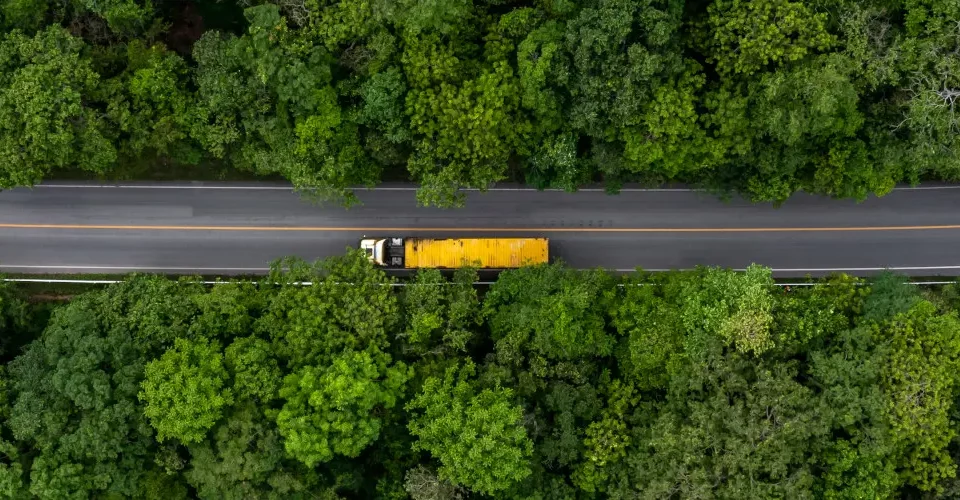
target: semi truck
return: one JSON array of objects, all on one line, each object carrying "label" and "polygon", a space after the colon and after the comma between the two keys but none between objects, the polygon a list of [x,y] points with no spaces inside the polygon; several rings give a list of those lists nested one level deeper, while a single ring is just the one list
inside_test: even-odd
[{"label": "semi truck", "polygon": [[472,266],[481,269],[505,269],[549,262],[548,240],[544,238],[486,238],[464,239],[441,239],[389,237],[387,238],[363,238],[360,243],[360,248],[375,265],[386,268],[399,269],[415,269],[424,268],[453,269]]}]

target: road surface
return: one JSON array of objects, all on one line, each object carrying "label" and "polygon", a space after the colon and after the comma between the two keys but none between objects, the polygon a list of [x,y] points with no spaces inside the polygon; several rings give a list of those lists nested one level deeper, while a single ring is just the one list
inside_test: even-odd
[{"label": "road surface", "polygon": [[363,205],[349,209],[308,203],[284,186],[260,184],[138,184],[119,186],[51,184],[43,186],[0,192],[0,270],[9,273],[126,273],[131,271],[216,274],[264,273],[272,260],[289,254],[312,260],[342,253],[347,246],[354,246],[362,236],[543,236],[551,239],[551,254],[578,268],[603,267],[620,270],[692,268],[700,263],[741,269],[754,262],[773,268],[778,276],[822,275],[836,270],[867,276],[888,267],[915,276],[960,276],[960,185],[897,190],[885,197],[860,203],[799,195],[778,208],[735,200],[726,203],[706,194],[683,190],[627,191],[613,197],[598,191],[570,193],[506,189],[468,195],[465,209],[417,208],[412,188],[391,187],[358,193]]}]

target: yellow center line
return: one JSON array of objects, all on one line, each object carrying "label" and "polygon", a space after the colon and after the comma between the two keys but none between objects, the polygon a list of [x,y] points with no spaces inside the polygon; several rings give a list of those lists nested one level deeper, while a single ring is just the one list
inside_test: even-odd
[{"label": "yellow center line", "polygon": [[955,230],[960,229],[960,225],[892,226],[815,227],[752,227],[738,228],[734,227],[708,228],[613,228],[591,227],[530,227],[526,228],[512,227],[493,228],[455,227],[374,227],[300,226],[196,226],[174,225],[115,225],[93,224],[26,224],[0,223],[0,229],[47,229],[70,230],[111,230],[134,231],[236,231],[255,232],[259,231],[282,232],[366,232],[375,233],[446,232],[464,233],[475,232],[508,233],[574,233],[578,232],[589,233],[751,233],[774,232],[822,232]]}]

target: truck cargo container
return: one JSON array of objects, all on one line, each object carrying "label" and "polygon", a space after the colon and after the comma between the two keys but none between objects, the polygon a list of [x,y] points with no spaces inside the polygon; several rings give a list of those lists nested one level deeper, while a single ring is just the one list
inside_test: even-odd
[{"label": "truck cargo container", "polygon": [[374,264],[385,268],[406,269],[432,268],[443,269],[452,269],[464,267],[476,267],[480,269],[505,269],[549,262],[548,240],[544,238],[508,238],[440,239],[391,237],[389,238],[366,238],[360,241],[360,247]]}]

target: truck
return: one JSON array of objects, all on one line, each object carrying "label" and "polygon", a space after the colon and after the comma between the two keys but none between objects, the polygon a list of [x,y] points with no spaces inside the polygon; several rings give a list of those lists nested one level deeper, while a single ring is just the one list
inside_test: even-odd
[{"label": "truck", "polygon": [[453,269],[465,267],[476,267],[480,269],[506,269],[548,262],[549,256],[548,240],[544,238],[462,238],[436,239],[409,237],[388,237],[386,238],[365,238],[361,240],[359,246],[371,262],[380,267],[395,269],[417,269],[422,268]]}]

